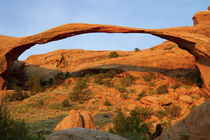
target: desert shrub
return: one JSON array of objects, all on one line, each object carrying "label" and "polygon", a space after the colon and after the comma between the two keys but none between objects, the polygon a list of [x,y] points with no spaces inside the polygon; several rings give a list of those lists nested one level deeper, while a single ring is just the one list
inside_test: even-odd
[{"label": "desert shrub", "polygon": [[153,77],[154,79],[154,74],[151,72],[149,72],[149,74],[143,76],[142,78],[146,81],[151,81],[152,79]]},{"label": "desert shrub", "polygon": [[114,85],[112,81],[110,80],[112,79],[107,79],[103,80],[103,85],[107,86],[108,87],[114,87]]},{"label": "desert shrub", "polygon": [[105,100],[103,104],[106,106],[111,106],[112,104],[107,100]]},{"label": "desert shrub", "polygon": [[81,90],[87,88],[87,83],[86,79],[79,78],[76,84],[73,89],[74,90]]},{"label": "desert shrub", "polygon": [[146,107],[138,107],[134,110],[136,110],[138,114],[138,117],[142,119],[142,120],[149,119],[150,119],[153,112],[152,110]]},{"label": "desert shrub", "polygon": [[38,104],[39,106],[43,106],[44,105],[44,101],[41,99]]},{"label": "desert shrub", "polygon": [[69,95],[69,99],[72,101],[80,101],[78,102],[82,103],[82,101],[91,99],[92,92],[90,90],[86,90],[84,91],[83,89],[83,91],[76,88],[77,89],[72,89],[74,90],[70,92]]},{"label": "desert shrub", "polygon": [[157,94],[168,93],[168,86],[166,85],[162,85],[158,87],[156,91]]},{"label": "desert shrub", "polygon": [[169,111],[171,117],[179,117],[181,113],[181,108],[178,106],[173,106]]},{"label": "desert shrub", "polygon": [[28,80],[26,81],[25,85],[27,89],[33,92],[39,92],[43,89],[42,88],[40,84],[40,78],[35,75],[31,75],[33,76],[30,76]]},{"label": "desert shrub", "polygon": [[142,122],[144,121],[138,116],[138,112],[137,110],[133,110],[131,111],[129,116],[125,116],[121,109],[118,109],[116,117],[113,120],[113,127],[114,128],[110,129],[110,132],[117,134],[132,140],[140,140],[149,138],[150,134],[150,132],[147,124]]},{"label": "desert shrub", "polygon": [[150,82],[147,84],[151,87],[152,87],[156,86],[156,84],[152,82]]},{"label": "desert shrub", "polygon": [[49,103],[49,108],[55,110],[61,110],[62,109],[62,105],[59,103],[51,103],[50,105]]},{"label": "desert shrub", "polygon": [[177,83],[174,83],[171,87],[171,88],[176,89],[180,87],[181,86]]},{"label": "desert shrub", "polygon": [[183,86],[185,89],[190,89],[191,87],[187,85]]},{"label": "desert shrub", "polygon": [[121,86],[117,86],[116,89],[121,93],[128,93],[127,89],[125,87]]},{"label": "desert shrub", "polygon": [[104,73],[104,77],[107,78],[111,78],[116,77],[114,76],[118,73],[117,70],[109,70],[108,72]]},{"label": "desert shrub", "polygon": [[130,88],[129,93],[136,93],[136,89],[131,89]]},{"label": "desert shrub", "polygon": [[104,84],[103,83],[104,76],[101,74],[97,75],[96,74],[94,81],[96,84],[100,85]]},{"label": "desert shrub", "polygon": [[63,72],[60,72],[56,74],[54,78],[54,84],[59,85],[63,83],[65,79],[65,76]]},{"label": "desert shrub", "polygon": [[146,92],[143,90],[138,94],[138,96],[136,100],[140,100],[143,96],[144,97]]},{"label": "desert shrub", "polygon": [[148,93],[150,95],[156,94],[154,93],[156,92],[152,89],[150,89]]},{"label": "desert shrub", "polygon": [[158,110],[155,114],[155,117],[156,115],[159,119],[163,119],[164,116],[167,116],[167,112],[165,110],[161,109],[162,110]]},{"label": "desert shrub", "polygon": [[30,135],[29,128],[25,123],[24,121],[20,120],[13,120],[10,116],[10,114],[6,111],[5,106],[4,108],[1,104],[0,109],[0,139],[5,140],[44,140],[44,138],[40,136],[34,136]]},{"label": "desert shrub", "polygon": [[119,57],[119,54],[118,53],[114,51],[115,52],[110,52],[109,57],[110,58],[115,58]]},{"label": "desert shrub", "polygon": [[120,80],[120,82],[122,86],[127,86],[125,87],[130,86],[135,83],[135,78],[131,75],[127,75],[127,76]]},{"label": "desert shrub", "polygon": [[112,114],[104,113],[100,113],[95,115],[94,114],[95,124],[96,122],[96,127],[104,126],[106,124],[112,122],[111,118]]},{"label": "desert shrub", "polygon": [[124,99],[128,99],[128,95],[126,94],[120,94],[120,97]]},{"label": "desert shrub", "polygon": [[14,93],[10,94],[6,94],[5,98],[4,96],[4,101],[9,102],[16,101],[20,101],[24,100],[24,99],[29,97],[29,96],[26,92],[22,91],[23,90],[19,87],[15,86],[12,88],[14,89]]},{"label": "desert shrub", "polygon": [[77,90],[73,90],[73,91],[69,93],[69,97],[71,101],[79,101],[80,99],[80,94],[82,91]]},{"label": "desert shrub", "polygon": [[66,99],[65,98],[61,104],[62,104],[62,107],[70,107],[69,101]]},{"label": "desert shrub", "polygon": [[137,52],[141,50],[139,48],[135,48],[134,51]]}]

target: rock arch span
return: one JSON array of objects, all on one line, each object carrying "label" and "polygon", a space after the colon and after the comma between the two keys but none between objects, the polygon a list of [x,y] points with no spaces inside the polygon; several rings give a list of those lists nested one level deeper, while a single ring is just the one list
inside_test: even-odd
[{"label": "rock arch span", "polygon": [[37,44],[44,44],[50,42],[81,34],[90,33],[98,33],[102,32],[107,33],[146,33],[151,34],[170,41],[177,43],[180,48],[186,50],[192,54],[196,59],[196,64],[200,71],[202,80],[203,80],[204,86],[209,92],[210,90],[210,30],[210,11],[202,11],[204,12],[199,12],[195,14],[193,18],[195,26],[190,26],[170,28],[162,29],[147,29],[126,27],[111,25],[93,24],[79,23],[75,23],[67,24],[57,27],[51,29],[41,33],[35,35],[23,37],[13,37],[0,35],[0,89],[3,89],[5,85],[5,79],[10,73],[11,68],[13,63],[24,51]]}]

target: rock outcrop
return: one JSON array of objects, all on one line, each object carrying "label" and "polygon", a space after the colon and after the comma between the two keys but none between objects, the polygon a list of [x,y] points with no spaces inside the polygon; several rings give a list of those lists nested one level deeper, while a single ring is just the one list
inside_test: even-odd
[{"label": "rock outcrop", "polygon": [[208,101],[193,109],[191,113],[184,119],[180,121],[173,126],[169,128],[165,131],[157,138],[154,140],[186,140],[209,140],[210,138],[210,122],[209,124],[210,116],[210,101]]},{"label": "rock outcrop", "polygon": [[24,37],[12,37],[0,35],[0,40],[0,86],[1,90],[4,87],[6,78],[11,71],[13,62],[17,59],[19,55],[23,53],[23,52],[36,44],[44,44],[51,41],[54,41],[73,36],[81,34],[90,33],[102,32],[109,33],[148,33],[168,40],[174,42],[178,44],[179,48],[186,50],[193,55],[196,59],[196,64],[200,71],[203,82],[206,89],[210,91],[210,85],[209,87],[210,79],[210,25],[209,20],[210,10],[206,11],[195,13],[194,20],[195,26],[179,27],[163,29],[148,29],[134,28],[118,26],[111,25],[91,24],[78,23],[66,24],[35,35]]},{"label": "rock outcrop", "polygon": [[94,130],[86,128],[74,128],[70,129],[67,129],[54,132],[49,136],[45,139],[48,140],[129,140],[120,136],[105,132],[101,131]]},{"label": "rock outcrop", "polygon": [[[165,41],[165,42],[159,45],[155,46],[151,49],[142,50],[138,52],[130,51],[117,51],[118,54],[124,57],[120,57],[112,59],[108,58],[111,51],[96,51],[74,50],[58,50],[44,54],[38,55],[34,55],[29,57],[24,61],[26,65],[24,69],[26,76],[35,75],[39,76],[42,79],[48,79],[54,77],[58,71],[74,73],[89,69],[117,69],[125,71],[131,71],[146,72],[150,71],[155,72],[166,74],[170,76],[181,75],[185,75],[188,73],[197,72],[198,71],[195,67],[195,58],[191,54],[186,51],[181,49],[174,43],[169,41]],[[63,56],[63,61],[61,60],[61,56]],[[165,57],[169,59],[161,59]]]},{"label": "rock outcrop", "polygon": [[76,127],[85,128],[96,129],[95,122],[95,121],[90,112],[86,111],[82,111],[80,112],[73,110],[72,109],[69,113],[69,115],[62,120],[56,127],[54,130],[55,131],[66,129],[74,128]]}]

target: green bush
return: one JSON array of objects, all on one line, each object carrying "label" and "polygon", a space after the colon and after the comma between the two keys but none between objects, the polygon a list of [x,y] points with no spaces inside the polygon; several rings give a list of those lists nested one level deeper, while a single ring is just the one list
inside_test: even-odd
[{"label": "green bush", "polygon": [[77,90],[73,90],[73,91],[69,93],[69,97],[71,101],[77,101],[81,100],[80,95],[82,91]]},{"label": "green bush", "polygon": [[38,104],[39,106],[43,106],[44,105],[44,101],[41,99]]},{"label": "green bush", "polygon": [[112,104],[107,100],[105,100],[103,104],[106,106],[111,106]]},{"label": "green bush", "polygon": [[168,86],[166,85],[162,85],[158,87],[156,92],[158,93],[156,94],[168,93]]},{"label": "green bush", "polygon": [[129,75],[127,75],[127,76],[120,80],[121,84],[121,85],[126,87],[130,86],[135,83],[135,78],[133,76]]},{"label": "green bush", "polygon": [[120,94],[120,97],[127,100],[128,99],[128,95],[126,94]]},{"label": "green bush", "polygon": [[138,48],[133,49],[136,51],[134,52],[137,52],[141,50]]},{"label": "green bush", "polygon": [[40,84],[40,80],[39,77],[35,76],[37,75],[32,75],[32,77],[31,75],[27,81],[26,81],[25,85],[27,89],[33,92],[39,92],[43,89],[42,88]]},{"label": "green bush", "polygon": [[180,87],[181,86],[177,83],[176,83],[172,85],[171,88],[176,89]]},{"label": "green bush", "polygon": [[128,93],[127,89],[125,87],[121,86],[117,86],[116,89],[121,93]]},{"label": "green bush", "polygon": [[167,116],[167,112],[166,111],[161,109],[162,110],[158,110],[155,114],[159,119],[163,119],[164,116]]},{"label": "green bush", "polygon": [[64,99],[62,103],[62,107],[70,107],[69,101],[66,99]]},{"label": "green bush", "polygon": [[115,58],[119,57],[119,54],[118,53],[114,51],[115,52],[110,52],[109,57],[110,58]]},{"label": "green bush", "polygon": [[151,90],[150,88],[149,95],[151,95],[155,94],[155,92],[152,88]]},{"label": "green bush", "polygon": [[6,94],[5,98],[4,96],[4,101],[9,102],[16,101],[20,101],[24,100],[24,99],[29,97],[29,96],[26,92],[22,91],[23,90],[19,87],[15,86],[12,88],[14,89],[14,93],[10,94]]},{"label": "green bush", "polygon": [[127,138],[131,140],[136,140],[149,139],[149,137],[151,134],[149,130],[148,125],[145,123],[143,123],[143,120],[139,117],[138,112],[137,110],[133,110],[131,111],[129,116],[125,116],[121,109],[118,109],[116,117],[113,120],[113,127],[114,128],[110,129],[110,132],[120,135]]},{"label": "green bush", "polygon": [[6,111],[5,106],[4,108],[1,104],[0,109],[0,139],[3,140],[44,140],[44,137],[38,136],[34,136],[30,135],[30,130],[28,126],[26,126],[25,122],[21,120],[13,120],[10,116],[10,114]]},{"label": "green bush", "polygon": [[76,84],[73,89],[74,90],[81,90],[87,88],[87,83],[86,79],[79,78]]},{"label": "green bush", "polygon": [[140,100],[143,96],[144,97],[146,92],[143,90],[138,94],[138,96],[136,100]]}]

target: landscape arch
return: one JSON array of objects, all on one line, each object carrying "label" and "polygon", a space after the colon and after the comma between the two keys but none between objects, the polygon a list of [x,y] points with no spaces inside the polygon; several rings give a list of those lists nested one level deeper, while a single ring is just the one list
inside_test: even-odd
[{"label": "landscape arch", "polygon": [[49,42],[58,40],[77,35],[81,34],[90,33],[97,33],[101,32],[108,33],[146,33],[151,34],[170,41],[174,42],[178,44],[179,48],[186,50],[194,56],[196,60],[196,64],[200,71],[201,77],[204,84],[204,88],[210,91],[210,86],[209,88],[210,80],[210,24],[205,24],[193,26],[180,27],[163,29],[147,29],[126,27],[111,25],[94,24],[76,23],[70,23],[72,24],[67,24],[57,27],[51,29],[41,33],[35,35],[23,37],[13,37],[0,35],[0,89],[3,89],[5,86],[5,78],[9,75],[12,68],[13,63],[24,51],[37,44],[44,44]]}]

